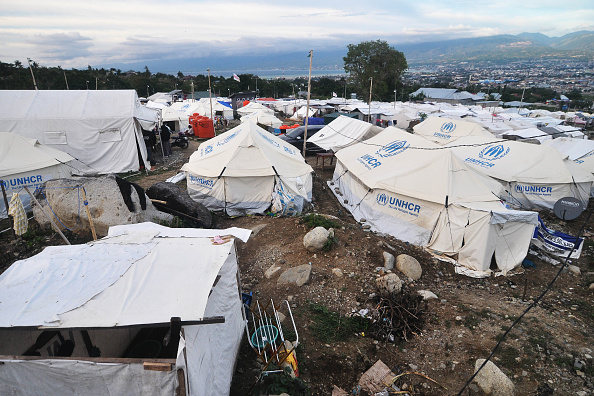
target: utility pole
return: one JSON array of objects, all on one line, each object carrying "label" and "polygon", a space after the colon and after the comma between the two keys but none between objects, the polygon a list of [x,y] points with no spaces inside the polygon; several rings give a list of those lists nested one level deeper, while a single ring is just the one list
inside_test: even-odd
[{"label": "utility pole", "polygon": [[211,79],[210,70],[209,68],[207,69],[208,73],[209,91],[210,112],[211,116],[211,120],[213,120],[212,102],[212,98]]},{"label": "utility pole", "polygon": [[64,76],[67,89],[68,91],[69,89],[67,78],[64,69],[63,72]]},{"label": "utility pole", "polygon": [[368,122],[371,123],[371,109],[372,91],[373,79],[374,78],[370,77],[370,88],[369,101],[369,105],[368,103],[369,109]]},{"label": "utility pole", "polygon": [[32,59],[28,58],[27,57],[28,63],[32,77],[35,89],[35,90],[39,90],[38,89],[35,78],[34,74],[32,69],[31,60]]},{"label": "utility pole", "polygon": [[303,149],[303,156],[305,159],[306,155],[306,148],[308,128],[308,123],[310,103],[311,85],[311,72],[312,68],[313,50],[309,50],[310,63],[309,67],[308,88],[307,99],[306,114],[306,118],[304,126],[305,126],[304,130]]}]

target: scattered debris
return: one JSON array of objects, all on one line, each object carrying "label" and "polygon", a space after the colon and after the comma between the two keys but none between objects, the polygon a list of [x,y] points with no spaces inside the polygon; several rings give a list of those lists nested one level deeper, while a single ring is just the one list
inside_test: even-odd
[{"label": "scattered debris", "polygon": [[420,334],[425,323],[424,314],[428,307],[419,294],[404,293],[390,298],[381,298],[373,315],[377,329],[377,338],[392,342],[397,338],[406,340],[413,334]]},{"label": "scattered debris", "polygon": [[398,294],[402,288],[402,282],[396,274],[390,273],[391,274],[384,275],[376,279],[376,286],[380,295],[388,297]]}]

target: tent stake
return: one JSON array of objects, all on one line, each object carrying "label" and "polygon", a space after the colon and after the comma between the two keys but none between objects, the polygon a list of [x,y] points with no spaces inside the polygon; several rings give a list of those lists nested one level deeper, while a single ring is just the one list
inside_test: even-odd
[{"label": "tent stake", "polygon": [[85,189],[82,185],[78,187],[82,189],[83,199],[84,204],[88,218],[90,226],[92,232],[93,240],[95,241],[97,240],[97,236],[93,221],[90,212],[89,208],[86,194]]},{"label": "tent stake", "polygon": [[72,245],[53,221],[49,215],[45,212],[41,205],[38,201],[29,190],[26,186],[24,188],[26,191],[31,197],[33,201],[37,204],[41,211],[46,217],[50,222],[52,226],[56,231],[68,245]]}]

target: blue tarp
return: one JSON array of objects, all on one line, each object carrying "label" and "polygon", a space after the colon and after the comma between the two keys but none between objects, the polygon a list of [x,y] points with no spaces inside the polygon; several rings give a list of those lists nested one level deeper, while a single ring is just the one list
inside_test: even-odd
[{"label": "blue tarp", "polygon": [[308,125],[324,125],[324,120],[323,118],[315,117],[309,117],[308,120]]}]

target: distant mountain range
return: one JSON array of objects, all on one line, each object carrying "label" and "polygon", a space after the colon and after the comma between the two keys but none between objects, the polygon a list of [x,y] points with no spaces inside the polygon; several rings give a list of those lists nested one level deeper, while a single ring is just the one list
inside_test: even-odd
[{"label": "distant mountain range", "polygon": [[594,54],[594,31],[581,31],[558,37],[549,37],[540,33],[523,33],[516,35],[501,35],[413,44],[407,44],[396,47],[406,55],[409,64],[422,63],[431,63],[449,61],[495,61],[550,59],[575,58],[591,60]]},{"label": "distant mountain range", "polygon": [[[410,44],[389,43],[404,53],[410,66],[435,63],[465,61],[473,62],[482,61],[503,62],[517,60],[560,59],[568,58],[586,60],[594,60],[594,31],[580,31],[559,37],[549,37],[540,33],[523,33],[516,35],[501,35]],[[218,57],[171,59],[102,66],[108,68],[113,67],[125,70],[143,70],[146,65],[151,71],[175,74],[179,71],[185,74],[205,74],[209,67],[214,75],[223,75],[228,77],[234,73],[251,73],[262,76],[284,75],[286,70],[288,77],[291,70],[307,70],[309,64],[306,50],[262,55],[222,56]],[[346,47],[316,50],[314,54],[314,68],[319,71],[326,70],[331,74],[343,69],[343,58],[347,51]]]}]

